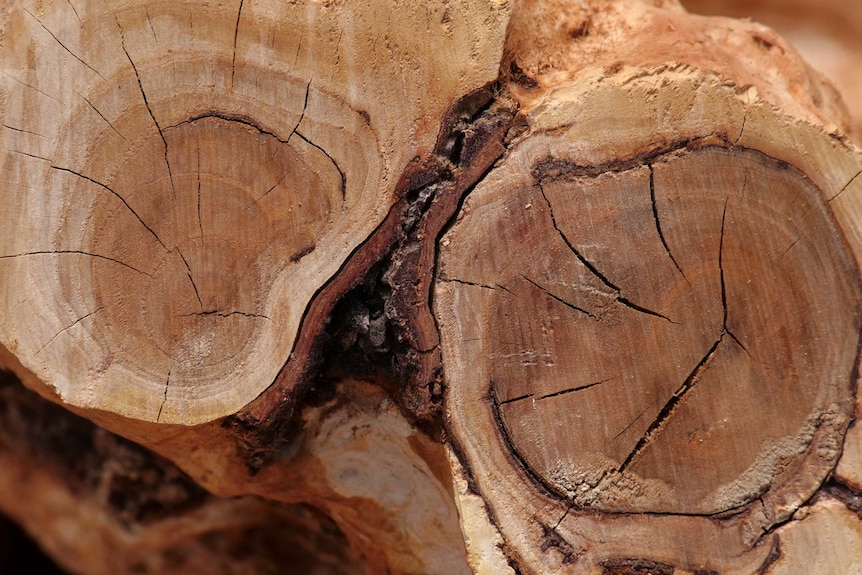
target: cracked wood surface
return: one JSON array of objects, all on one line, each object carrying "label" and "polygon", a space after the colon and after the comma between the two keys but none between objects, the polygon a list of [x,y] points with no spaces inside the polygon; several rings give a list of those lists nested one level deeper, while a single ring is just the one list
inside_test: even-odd
[{"label": "cracked wood surface", "polygon": [[[681,572],[755,573],[775,565],[783,547],[790,552],[793,516],[821,486],[836,466],[847,426],[857,415],[855,394],[861,317],[857,215],[860,197],[858,153],[840,136],[775,113],[768,104],[701,71],[661,67],[605,70],[578,82],[525,90],[528,129],[503,160],[467,197],[457,220],[441,239],[434,300],[447,382],[447,423],[457,456],[487,507],[487,521],[499,529],[510,565],[522,572],[615,573],[651,565]],[[857,450],[844,454],[845,477],[859,463]],[[475,566],[488,559],[471,553]]]},{"label": "cracked wood surface", "polygon": [[[756,499],[773,480],[772,465],[790,465],[791,454],[805,455],[817,418],[835,411],[845,425],[851,415],[851,388],[860,319],[850,312],[860,305],[856,270],[820,195],[801,174],[751,151],[709,147],[660,155],[644,161],[648,165],[591,176],[545,176],[539,166],[536,182],[522,188],[498,183],[479,187],[464,204],[467,214],[446,236],[439,272],[443,278],[467,278],[469,284],[502,285],[506,290],[481,290],[469,300],[478,322],[459,328],[459,337],[481,341],[480,356],[488,357],[487,377],[504,432],[527,465],[553,489],[583,506],[612,511],[642,511],[711,514],[729,511]],[[655,215],[660,213],[666,246],[653,231]],[[488,258],[478,254],[491,244],[506,257]],[[566,297],[561,297],[530,278],[536,277]],[[466,309],[454,307],[452,317],[467,317]],[[815,486],[835,462],[821,467]],[[467,379],[481,377],[474,364]],[[827,423],[840,435],[843,423]],[[626,278],[622,288],[608,278]],[[840,390],[823,392],[840,381]],[[647,306],[633,304],[622,293]],[[559,156],[554,168],[563,171]]]},{"label": "cracked wood surface", "polygon": [[[432,154],[445,111],[461,96],[495,79],[509,7],[504,1],[392,6],[373,0],[344,3],[242,1],[213,4],[159,1],[21,2],[3,5],[3,99],[2,202],[10,220],[3,230],[0,273],[22,281],[7,285],[0,341],[43,386],[43,393],[59,397],[69,406],[100,413],[102,424],[110,425],[111,414],[151,422],[192,425],[216,420],[244,408],[278,379],[277,391],[255,414],[266,419],[305,373],[311,346],[335,301],[356,279],[324,289],[357,248],[368,242],[398,200],[397,184],[409,162]],[[296,349],[296,367],[285,368]]]},{"label": "cracked wood surface", "polygon": [[[34,437],[0,443],[0,486],[26,482],[27,490],[0,489],[0,506],[34,531],[57,556],[79,539],[92,548],[67,555],[70,568],[86,572],[141,571],[141,544],[151,572],[199,570],[233,543],[253,549],[260,532],[309,531],[293,541],[332,556],[319,567],[373,573],[793,573],[818,547],[841,559],[816,563],[824,573],[845,574],[860,555],[861,404],[855,395],[862,305],[862,160],[842,131],[850,127],[836,93],[773,32],[758,24],[690,16],[675,2],[537,0],[436,2],[229,0],[225,2],[12,0],[1,8],[2,202],[13,216],[0,244],[4,296],[0,326],[0,362],[45,396],[171,459],[198,508],[187,514],[183,495],[152,481],[165,462],[143,461],[128,476],[149,478],[130,498],[111,458],[95,492],[71,493],[64,460],[82,437],[53,437],[69,420],[52,416],[47,440],[38,417],[9,419]],[[39,505],[47,492],[86,533],[83,539]],[[129,508],[154,502],[166,506],[166,521],[128,520]],[[9,389],[0,404],[11,415],[30,402]],[[293,516],[278,504],[311,503],[324,514]],[[279,549],[253,552],[284,565]],[[216,500],[221,497],[258,495],[268,501]],[[44,447],[39,466],[25,463]]]}]

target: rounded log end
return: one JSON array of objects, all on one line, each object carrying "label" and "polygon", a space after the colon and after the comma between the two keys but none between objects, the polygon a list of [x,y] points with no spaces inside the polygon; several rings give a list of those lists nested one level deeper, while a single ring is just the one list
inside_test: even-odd
[{"label": "rounded log end", "polygon": [[[390,7],[368,1],[349,4],[241,2],[214,5],[186,2],[67,3],[46,9],[39,3],[17,3],[2,12],[4,74],[0,81],[3,122],[2,204],[15,218],[3,231],[0,273],[10,278],[0,331],[0,343],[69,408],[167,424],[196,425],[237,413],[279,380],[273,405],[291,395],[335,301],[355,277],[320,295],[356,249],[372,236],[394,204],[400,174],[415,157],[432,153],[443,114],[456,99],[495,78],[509,9],[507,3]],[[300,366],[278,380],[296,348]],[[405,71],[402,63],[422,56],[424,66]],[[426,61],[431,45],[438,61]]]},{"label": "rounded log end", "polygon": [[[771,108],[693,71],[662,88],[666,70],[633,72],[549,94],[531,115],[531,131],[466,199],[460,217],[442,239],[435,298],[446,374],[450,430],[505,539],[517,546],[527,564],[551,567],[557,559],[530,535],[516,535],[512,525],[536,522],[571,547],[568,559],[599,562],[638,557],[694,569],[709,563],[711,550],[683,558],[692,541],[717,541],[757,564],[763,535],[810,497],[836,465],[855,403],[862,296],[854,228],[847,210],[833,205],[861,169],[857,152],[816,128],[775,114]],[[579,552],[576,546],[583,536],[593,541]]]}]

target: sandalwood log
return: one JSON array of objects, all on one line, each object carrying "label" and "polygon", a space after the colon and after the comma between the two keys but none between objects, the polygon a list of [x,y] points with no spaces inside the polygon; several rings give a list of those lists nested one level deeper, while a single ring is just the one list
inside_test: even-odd
[{"label": "sandalwood log", "polygon": [[300,571],[383,573],[749,574],[806,572],[807,558],[821,549],[831,557],[812,564],[825,573],[852,573],[858,566],[862,436],[857,382],[862,312],[862,154],[850,141],[855,129],[840,94],[774,31],[753,22],[690,15],[675,0],[544,0],[394,3],[381,0],[205,3],[156,1],[16,0],[0,7],[0,113],[3,117],[1,198],[7,223],[0,233],[0,365],[44,397],[38,399],[11,380],[0,385],[0,509],[22,524],[69,570],[88,573],[272,570],[286,561]]}]

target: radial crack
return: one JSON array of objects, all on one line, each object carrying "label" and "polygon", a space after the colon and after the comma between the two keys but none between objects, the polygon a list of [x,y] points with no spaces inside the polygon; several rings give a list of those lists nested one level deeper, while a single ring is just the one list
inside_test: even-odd
[{"label": "radial crack", "polygon": [[37,133],[24,129],[11,126],[4,123],[1,125],[5,128],[15,132],[22,133],[34,136],[45,139],[49,139],[47,137]]},{"label": "radial crack", "polygon": [[749,179],[749,171],[746,170],[743,174],[743,179],[742,188],[740,192],[740,196],[739,198],[740,202],[744,202],[746,195],[748,187]]},{"label": "radial crack", "polygon": [[168,145],[163,131],[159,123],[154,114],[143,86],[139,72],[125,45],[125,38],[123,29],[115,15],[115,17],[118,27],[120,31],[122,48],[134,72],[144,104],[156,128],[163,143],[164,149],[164,158],[167,169],[172,190],[174,193],[174,183],[171,168],[168,157]]},{"label": "radial crack", "polygon": [[237,49],[238,35],[242,12],[243,8],[244,0],[240,0],[237,15],[234,34],[233,43],[232,68],[231,71],[231,87],[233,87]]},{"label": "radial crack", "polygon": [[621,474],[642,451],[652,443],[663,428],[667,420],[672,417],[684,398],[693,390],[698,381],[701,374],[707,369],[713,358],[719,345],[723,339],[724,333],[722,333],[697,365],[660,411],[619,468]]},{"label": "radial crack", "polygon": [[43,350],[49,346],[54,340],[62,334],[71,329],[78,324],[84,320],[94,315],[104,308],[100,307],[95,310],[77,319],[73,323],[57,332],[52,338],[36,351],[36,355],[40,354]]},{"label": "radial crack", "polygon": [[579,251],[570,241],[557,224],[552,206],[544,191],[543,187],[540,182],[539,187],[542,196],[548,207],[553,226],[563,241],[580,262],[596,277],[607,287],[616,292],[615,300],[619,303],[636,311],[649,315],[663,319],[671,323],[677,323],[664,315],[639,305],[635,304],[626,298],[622,297],[620,288],[612,282],[603,274],[588,260]]},{"label": "radial crack", "polygon": [[21,151],[19,150],[9,149],[10,152],[18,154],[47,162],[51,162],[51,160],[47,158],[26,152]]},{"label": "radial crack", "polygon": [[153,278],[150,274],[134,267],[119,260],[106,256],[78,250],[52,250],[48,251],[35,251],[6,255],[0,255],[0,259],[8,259],[20,257],[43,255],[81,255],[109,261],[120,265],[135,272]]},{"label": "radial crack", "polygon": [[286,180],[287,174],[285,174],[263,194],[248,206],[250,207],[257,204],[265,198],[281,184]]},{"label": "radial crack", "polygon": [[312,79],[310,79],[307,84],[304,99],[304,103],[301,112],[300,116],[291,132],[286,141],[286,143],[289,143],[290,139],[299,127],[304,118],[306,111],[308,103]]},{"label": "radial crack", "polygon": [[836,199],[845,191],[846,191],[853,182],[862,175],[862,170],[860,170],[832,197],[826,201],[830,202]]},{"label": "radial crack", "polygon": [[194,280],[192,274],[190,267],[186,259],[178,247],[176,250],[183,262],[187,271],[187,274],[195,293],[197,299],[199,303],[200,308],[203,309],[203,305],[198,289]]},{"label": "radial crack", "polygon": [[200,236],[203,240],[202,220],[201,213],[201,189],[200,156],[200,148],[198,143],[197,150],[197,213],[199,228]]},{"label": "radial crack", "polygon": [[[728,320],[729,314],[726,289],[725,274],[723,264],[723,249],[725,232],[725,228],[727,204],[726,200],[722,216],[718,263],[720,275],[721,295],[723,310],[723,314],[722,333],[728,335],[749,357],[753,358],[747,347],[741,341],[728,327]],[[796,244],[797,239],[790,247]]]},{"label": "radial crack", "polygon": [[563,395],[587,389],[591,388],[604,383],[618,379],[618,376],[602,380],[579,386],[574,387],[551,393],[543,395],[537,398],[537,401],[552,398]]},{"label": "radial crack", "polygon": [[445,282],[450,283],[457,283],[463,285],[477,287],[490,290],[494,290],[499,288],[507,292],[511,293],[508,289],[498,284],[494,286],[472,282],[465,280],[458,279],[452,278],[448,278],[436,277],[437,281]]},{"label": "radial crack", "polygon": [[746,107],[744,115],[741,124],[740,130],[738,135],[734,142],[734,146],[738,145],[744,133],[745,128],[750,111],[750,101],[748,106]]},{"label": "radial crack", "polygon": [[167,400],[167,397],[170,380],[170,376],[173,368],[173,366],[171,366],[166,377],[166,382],[165,382],[163,398],[157,416],[156,422],[159,423],[162,412]]},{"label": "radial crack", "polygon": [[573,502],[570,502],[566,509],[564,513],[556,523],[550,530],[555,531],[566,517],[571,510],[573,506]]},{"label": "radial crack", "polygon": [[725,326],[724,332],[751,358],[753,359],[753,357],[745,345]]},{"label": "radial crack", "polygon": [[654,182],[654,175],[653,166],[648,164],[649,172],[649,185],[651,205],[657,232],[661,242],[667,254],[678,271],[689,285],[691,285],[671,251],[662,230],[656,200]]},{"label": "radial crack", "polygon": [[575,305],[561,298],[526,276],[522,275],[522,278],[553,299],[571,309],[588,316],[596,321],[600,321],[599,317],[586,310]]},{"label": "radial crack", "polygon": [[118,198],[123,204],[147,230],[166,251],[170,251],[161,240],[154,230],[148,225],[144,221],[139,215],[121,195],[108,186],[94,179],[73,170],[67,168],[51,165],[52,169],[71,174],[102,188]]},{"label": "radial crack", "polygon": [[719,251],[718,260],[718,264],[720,275],[721,298],[723,309],[723,323],[722,321],[723,330],[727,329],[728,310],[726,292],[725,278],[723,264],[723,251],[727,205],[727,201],[726,199],[722,215]]},{"label": "radial crack", "polygon": [[521,401],[525,399],[532,398],[535,394],[527,394],[519,396],[512,398],[506,400],[498,401],[499,405],[503,405],[516,402]]},{"label": "radial crack", "polygon": [[539,183],[539,188],[542,196],[548,207],[553,226],[561,238],[570,250],[585,267],[608,287],[613,290],[619,293],[621,289],[614,284],[580,253],[578,249],[571,243],[566,235],[559,227],[556,220],[552,206],[545,193],[543,186]]},{"label": "radial crack", "polygon": [[101,113],[95,105],[90,102],[86,97],[81,94],[76,94],[79,96],[102,118],[115,133],[120,136],[123,140],[128,141],[126,137],[121,133],[117,129],[108,119],[108,118]]},{"label": "radial crack", "polygon": [[302,27],[300,32],[300,36],[294,58],[294,66],[297,66],[298,62],[299,55],[301,50],[304,38],[305,28],[306,27]]},{"label": "radial crack", "polygon": [[621,296],[617,295],[615,300],[619,303],[629,308],[642,313],[663,319],[673,324],[677,323],[661,313],[653,311],[647,308],[640,306]]},{"label": "radial crack", "polygon": [[4,72],[0,72],[5,76],[11,79],[19,84],[40,94],[58,103],[62,103],[59,99],[43,91],[36,87],[26,83],[12,75],[8,74]]},{"label": "radial crack", "polygon": [[797,237],[782,253],[779,257],[783,257],[798,243],[801,238],[802,237]]},{"label": "radial crack", "polygon": [[37,18],[32,13],[25,9],[24,11],[35,20],[65,51],[87,68],[96,74],[103,80],[106,80],[99,72],[67,47],[58,37]]},{"label": "radial crack", "polygon": [[79,22],[83,22],[82,21],[77,10],[71,0],[65,0],[72,9],[75,15]]},{"label": "radial crack", "polygon": [[158,41],[148,8],[145,4],[144,8],[148,26],[150,28],[155,44],[158,45]]},{"label": "radial crack", "polygon": [[636,417],[622,430],[617,434],[614,437],[611,441],[613,442],[620,437],[627,431],[646,413],[647,409],[645,409]]},{"label": "radial crack", "polygon": [[341,182],[341,189],[342,201],[346,200],[346,176],[334,158],[321,147],[310,140],[297,130],[292,133],[294,133],[307,143],[318,150],[326,156],[338,172],[340,174]]}]

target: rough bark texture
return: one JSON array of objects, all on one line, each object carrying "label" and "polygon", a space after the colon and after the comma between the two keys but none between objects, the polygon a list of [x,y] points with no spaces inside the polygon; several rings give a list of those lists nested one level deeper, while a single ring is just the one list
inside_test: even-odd
[{"label": "rough bark texture", "polygon": [[[0,241],[0,509],[26,529],[66,570],[82,573],[654,573],[855,573],[862,563],[862,433],[857,385],[862,312],[862,155],[849,139],[861,133],[854,84],[834,61],[838,90],[802,60],[788,42],[761,23],[691,15],[675,1],[547,0],[393,3],[375,0],[275,2],[16,0],[1,4],[0,93],[3,227]],[[862,11],[835,1],[817,13],[829,32],[844,54],[858,54]],[[739,11],[742,5],[693,0],[685,5],[696,12]],[[747,7],[769,16],[779,6],[808,10],[801,2],[762,1]]]},{"label": "rough bark texture", "polygon": [[839,0],[830,0],[814,4],[800,0],[687,0],[682,2],[689,11],[699,14],[751,19],[771,27],[789,42],[812,67],[824,75],[838,90],[851,118],[849,135],[858,143],[862,140],[862,79],[856,72],[862,52],[862,10]]}]

